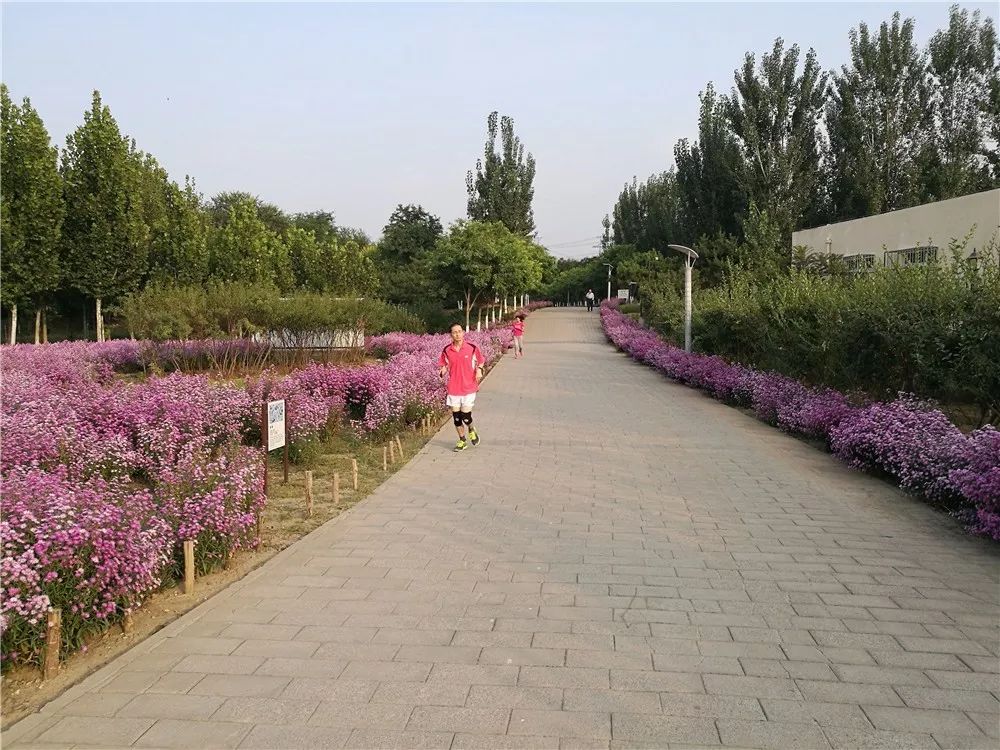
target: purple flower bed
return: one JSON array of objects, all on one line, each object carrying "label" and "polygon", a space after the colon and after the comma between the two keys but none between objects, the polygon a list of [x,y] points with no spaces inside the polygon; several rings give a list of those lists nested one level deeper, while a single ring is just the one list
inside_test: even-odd
[{"label": "purple flower bed", "polygon": [[906,491],[957,508],[971,532],[1000,540],[1000,431],[988,425],[967,436],[954,426],[942,412],[905,395],[892,402],[853,406],[844,394],[828,389],[814,389],[776,373],[762,372],[709,355],[690,353],[671,345],[633,319],[619,312],[614,301],[602,304],[601,317],[606,335],[616,346],[636,360],[653,367],[674,380],[704,390],[721,401],[749,408],[761,419],[788,432],[824,441],[835,456],[859,469],[879,471],[891,477]]},{"label": "purple flower bed", "polygon": [[[165,575],[180,572],[182,541],[195,540],[196,566],[203,573],[225,562],[234,550],[256,545],[255,520],[264,503],[262,460],[259,448],[261,403],[264,399],[286,398],[290,443],[315,439],[335,422],[345,423],[364,436],[417,421],[444,403],[444,387],[437,375],[437,358],[449,337],[391,334],[370,341],[368,347],[390,355],[384,363],[355,367],[313,364],[281,377],[267,371],[240,386],[199,375],[174,373],[133,383],[114,377],[116,372],[140,370],[149,351],[190,362],[199,357],[208,362],[249,352],[233,342],[167,344],[127,341],[4,347],[2,353],[3,398],[0,407],[0,490],[3,496],[3,519],[0,523],[0,572],[3,576],[0,628],[3,663],[38,661],[43,646],[45,613],[51,606],[63,609],[64,647],[77,648],[86,632],[120,618],[159,586]],[[512,342],[510,328],[467,334],[492,364]]]}]

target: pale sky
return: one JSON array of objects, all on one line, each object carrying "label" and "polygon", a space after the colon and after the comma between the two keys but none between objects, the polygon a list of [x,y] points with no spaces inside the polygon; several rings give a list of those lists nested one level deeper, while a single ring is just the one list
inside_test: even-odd
[{"label": "pale sky", "polygon": [[[58,146],[81,122],[94,88],[99,89],[121,127],[181,182],[190,173],[206,197],[224,190],[246,190],[288,211],[333,210],[339,222],[378,237],[396,203],[419,203],[448,223],[465,215],[465,176],[483,150],[486,116],[494,109],[515,118],[516,132],[538,161],[534,208],[540,241],[562,257],[593,255],[603,215],[611,209],[624,182],[669,168],[676,140],[697,135],[698,92],[710,81],[727,93],[745,52],[765,53],[778,35],[804,49],[814,46],[824,69],[839,68],[849,57],[848,30],[862,20],[875,27],[895,10],[915,19],[919,44],[947,23],[948,3],[624,4],[280,4],[246,3],[13,4],[3,3],[3,78],[17,100],[29,95]],[[964,4],[996,19],[998,4]]]}]

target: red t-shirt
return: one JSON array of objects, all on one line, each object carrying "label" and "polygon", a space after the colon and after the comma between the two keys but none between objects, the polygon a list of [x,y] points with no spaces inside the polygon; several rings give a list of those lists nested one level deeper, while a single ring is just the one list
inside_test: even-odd
[{"label": "red t-shirt", "polygon": [[465,340],[458,351],[451,343],[443,349],[439,359],[438,366],[448,366],[448,374],[447,391],[448,395],[459,396],[469,395],[478,392],[478,384],[475,377],[477,367],[484,365],[484,359],[479,348]]},{"label": "red t-shirt", "polygon": [[513,330],[513,336],[518,337],[523,336],[524,328],[524,322],[516,319],[512,326]]}]

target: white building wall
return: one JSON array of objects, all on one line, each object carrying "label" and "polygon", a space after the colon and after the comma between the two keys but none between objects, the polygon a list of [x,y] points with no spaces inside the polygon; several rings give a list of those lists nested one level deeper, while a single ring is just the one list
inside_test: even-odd
[{"label": "white building wall", "polygon": [[1000,243],[1000,189],[997,189],[869,217],[793,232],[792,246],[804,245],[814,252],[831,253],[843,256],[874,255],[874,265],[881,266],[905,256],[916,258],[921,253],[903,254],[892,252],[930,246],[939,248],[937,257],[949,261],[948,245],[953,239],[960,241],[972,230],[972,235],[965,248],[964,255],[970,255],[974,249],[981,250],[992,241]]}]

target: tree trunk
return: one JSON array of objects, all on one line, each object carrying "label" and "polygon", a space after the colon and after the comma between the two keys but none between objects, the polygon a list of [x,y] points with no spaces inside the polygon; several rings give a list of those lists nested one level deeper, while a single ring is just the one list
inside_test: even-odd
[{"label": "tree trunk", "polygon": [[18,309],[15,303],[11,308],[10,335],[9,341],[10,345],[16,344],[17,326],[17,317]]},{"label": "tree trunk", "polygon": [[35,312],[35,319],[34,342],[37,345],[41,343],[41,317],[42,313],[41,308],[37,308]]},{"label": "tree trunk", "polygon": [[482,331],[482,309],[481,305],[478,309],[477,331]]},{"label": "tree trunk", "polygon": [[470,324],[470,317],[471,313],[470,308],[470,296],[467,292],[465,302],[465,330],[468,332]]},{"label": "tree trunk", "polygon": [[102,307],[102,300],[99,296],[96,300],[96,313],[95,317],[96,333],[96,338],[97,342],[103,342],[104,340],[103,320]]},{"label": "tree trunk", "polygon": [[45,345],[49,343],[48,335],[47,318],[47,314],[43,308],[42,315],[42,341]]}]

